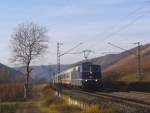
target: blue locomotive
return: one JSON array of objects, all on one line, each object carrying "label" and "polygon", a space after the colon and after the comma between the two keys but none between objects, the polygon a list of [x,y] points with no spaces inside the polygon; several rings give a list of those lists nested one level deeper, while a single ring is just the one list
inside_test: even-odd
[{"label": "blue locomotive", "polygon": [[99,65],[94,64],[90,62],[85,62],[78,64],[60,73],[56,75],[55,74],[54,81],[53,79],[54,84],[58,85],[58,84],[63,86],[72,87],[76,87],[84,89],[95,90],[97,90],[99,87],[101,83],[101,66]]}]

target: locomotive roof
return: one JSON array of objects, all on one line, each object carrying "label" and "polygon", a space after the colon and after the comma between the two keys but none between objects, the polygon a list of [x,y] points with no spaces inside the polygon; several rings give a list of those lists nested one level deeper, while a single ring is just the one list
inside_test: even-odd
[{"label": "locomotive roof", "polygon": [[78,66],[84,64],[94,64],[92,62],[86,61],[82,61],[71,65],[70,67]]},{"label": "locomotive roof", "polygon": [[[76,68],[78,66],[85,64],[92,64],[94,63],[90,62],[85,61],[78,63],[72,65],[68,68],[64,70],[55,76],[60,76],[61,75],[69,72]],[[96,65],[98,64],[94,64],[95,65]]]},{"label": "locomotive roof", "polygon": [[68,68],[64,70],[58,74],[57,73],[58,77],[60,74],[66,73],[73,69],[77,66],[79,66],[83,64],[94,64],[91,62],[83,61],[85,62],[81,62],[79,63],[73,64]]},{"label": "locomotive roof", "polygon": [[61,72],[61,73],[68,70],[73,68],[77,66],[79,66],[85,64],[89,64],[98,65],[88,61],[83,61],[81,62],[77,62],[79,63],[72,64],[66,69]]}]

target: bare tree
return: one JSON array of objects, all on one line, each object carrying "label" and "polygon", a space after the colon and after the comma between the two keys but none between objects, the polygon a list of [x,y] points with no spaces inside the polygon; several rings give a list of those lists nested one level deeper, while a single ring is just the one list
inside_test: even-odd
[{"label": "bare tree", "polygon": [[30,74],[32,70],[30,66],[32,62],[43,55],[46,51],[48,47],[48,41],[47,30],[46,28],[33,23],[28,23],[30,24],[20,24],[12,35],[11,38],[12,51],[13,55],[13,60],[14,62],[18,62],[22,64],[26,67],[26,74],[25,91],[25,99],[27,95],[28,97],[29,95],[29,82]]}]

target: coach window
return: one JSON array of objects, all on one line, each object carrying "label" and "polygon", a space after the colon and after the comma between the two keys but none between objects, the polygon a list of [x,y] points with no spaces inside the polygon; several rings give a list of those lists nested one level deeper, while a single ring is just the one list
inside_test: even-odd
[{"label": "coach window", "polygon": [[78,71],[80,72],[80,67],[78,67]]}]

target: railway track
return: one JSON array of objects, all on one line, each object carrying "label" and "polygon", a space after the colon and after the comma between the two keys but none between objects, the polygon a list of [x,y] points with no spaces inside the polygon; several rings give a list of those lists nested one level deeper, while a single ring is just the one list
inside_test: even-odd
[{"label": "railway track", "polygon": [[100,92],[90,93],[92,92],[79,91],[80,93],[90,95],[88,96],[93,96],[104,99],[110,101],[120,103],[120,104],[124,104],[130,106],[139,107],[150,110],[150,102],[147,102],[140,100],[129,98],[122,97],[106,93]]}]

